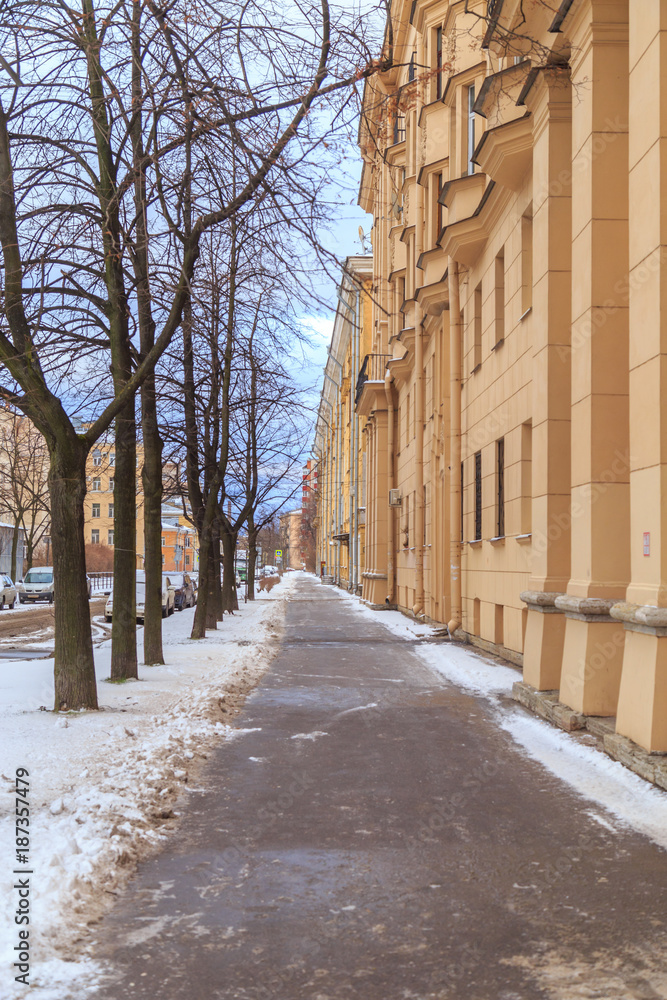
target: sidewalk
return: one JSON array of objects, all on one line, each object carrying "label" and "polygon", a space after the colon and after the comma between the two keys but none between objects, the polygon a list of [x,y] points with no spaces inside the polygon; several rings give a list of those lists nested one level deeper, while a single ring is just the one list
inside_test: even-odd
[{"label": "sidewalk", "polygon": [[404,1000],[531,1000],[603,997],[607,1000],[667,999],[664,905],[665,851],[577,793],[525,753],[498,723],[489,701],[448,684],[428,666],[416,643],[400,638],[331,589],[303,577],[289,602],[281,651],[236,722],[241,732],[212,755],[200,789],[190,791],[181,803],[182,823],[164,851],[142,866],[123,898],[99,926],[92,958],[108,965],[108,984],[93,993],[100,1000],[269,1000]]}]

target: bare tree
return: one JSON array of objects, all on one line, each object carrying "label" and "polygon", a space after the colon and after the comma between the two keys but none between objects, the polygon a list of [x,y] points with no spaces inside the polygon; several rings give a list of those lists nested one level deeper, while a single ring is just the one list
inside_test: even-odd
[{"label": "bare tree", "polygon": [[21,528],[23,533],[27,566],[31,567],[36,548],[50,530],[49,490],[48,485],[49,456],[44,438],[28,419],[10,408],[0,409],[0,515],[11,519],[13,527],[11,561],[12,573],[18,576],[23,574],[23,553],[18,566],[18,541]]},{"label": "bare tree", "polygon": [[[204,233],[233,223],[239,212],[265,191],[272,170],[289,177],[289,148],[295,144],[294,166],[302,160],[316,123],[311,114],[318,102],[389,65],[392,48],[381,62],[371,56],[357,22],[351,31],[333,29],[327,0],[317,8],[294,8],[300,28],[279,5],[229,1],[222,17],[216,4],[203,2],[195,11],[177,2],[166,7],[152,0],[80,1],[80,8],[20,0],[0,14],[0,43],[5,54],[0,69],[0,237],[4,267],[0,359],[6,375],[0,396],[26,414],[45,437],[50,457],[49,480],[56,589],[69,598],[55,603],[55,708],[98,707],[85,576],[83,508],[86,457],[95,440],[115,421],[117,471],[114,623],[111,677],[136,676],[134,605],[135,543],[135,398],[178,329],[187,304]],[[150,381],[143,400],[144,441],[157,447]],[[232,142],[240,171],[232,188],[222,182]],[[147,617],[152,614],[157,569],[153,547]],[[80,434],[70,415],[75,411],[88,415],[89,427]],[[198,178],[193,186],[187,156],[196,156]],[[146,474],[156,481],[157,467],[152,451]],[[184,213],[184,192],[189,190],[190,210]],[[156,517],[152,495],[146,517]]]}]

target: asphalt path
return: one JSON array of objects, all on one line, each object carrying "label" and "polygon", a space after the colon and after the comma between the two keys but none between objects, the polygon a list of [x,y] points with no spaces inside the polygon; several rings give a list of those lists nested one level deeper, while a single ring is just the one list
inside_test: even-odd
[{"label": "asphalt path", "polygon": [[93,993],[97,1000],[402,1000],[565,1000],[598,997],[608,1000],[658,1000],[667,996],[665,957],[665,853],[641,835],[606,824],[602,812],[524,754],[497,725],[487,703],[446,684],[423,664],[412,646],[355,611],[328,588],[305,578],[289,603],[280,653],[236,721],[241,733],[214,752],[199,788],[190,790],[181,803],[182,822],[162,851],[141,866],[125,893],[97,928],[93,955],[109,969],[107,984]]}]

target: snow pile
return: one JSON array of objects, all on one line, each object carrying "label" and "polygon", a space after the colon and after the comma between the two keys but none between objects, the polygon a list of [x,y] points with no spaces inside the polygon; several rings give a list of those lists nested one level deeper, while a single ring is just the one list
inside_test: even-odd
[{"label": "snow pile", "polygon": [[[194,610],[184,610],[163,623],[166,666],[139,667],[139,681],[110,684],[110,642],[95,650],[100,712],[56,714],[39,709],[53,704],[53,660],[0,662],[0,711],[3,720],[0,738],[0,853],[9,871],[16,854],[14,820],[16,768],[29,771],[31,900],[30,941],[31,964],[30,979],[44,1000],[61,998],[75,980],[93,986],[97,969],[82,955],[77,940],[89,922],[102,915],[138,859],[160,842],[173,821],[175,801],[211,748],[221,739],[238,733],[230,725],[237,708],[271,662],[288,597],[298,574],[292,574],[269,594],[243,606],[203,640],[189,640]],[[0,891],[0,954],[6,983],[15,958],[19,927],[13,923],[18,894],[6,878]],[[12,982],[11,997],[24,997],[30,989]],[[140,654],[143,632],[140,628],[137,641]]]}]

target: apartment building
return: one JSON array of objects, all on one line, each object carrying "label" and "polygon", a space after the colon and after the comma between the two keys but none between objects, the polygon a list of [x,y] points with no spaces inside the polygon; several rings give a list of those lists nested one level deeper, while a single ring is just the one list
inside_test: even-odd
[{"label": "apartment building", "polygon": [[370,358],[372,311],[372,256],[350,256],[346,260],[338,293],[338,303],[326,365],[315,433],[314,451],[317,456],[317,466],[308,469],[311,481],[304,474],[303,511],[317,502],[317,520],[316,563],[322,576],[351,591],[361,593],[366,567],[366,483],[367,441],[361,430],[366,422],[356,406],[361,385],[375,375],[374,360]]},{"label": "apartment building", "polygon": [[667,5],[650,0],[576,0],[548,3],[400,0],[392,5],[395,68],[367,82],[360,128],[363,169],[359,203],[373,216],[372,315],[367,353],[375,366],[356,403],[366,451],[366,534],[363,597],[375,605],[389,604],[443,624],[521,664],[530,689],[554,692],[564,707],[587,716],[615,717],[615,730],[649,751],[667,751],[667,515],[664,436],[663,252],[662,114]]}]

